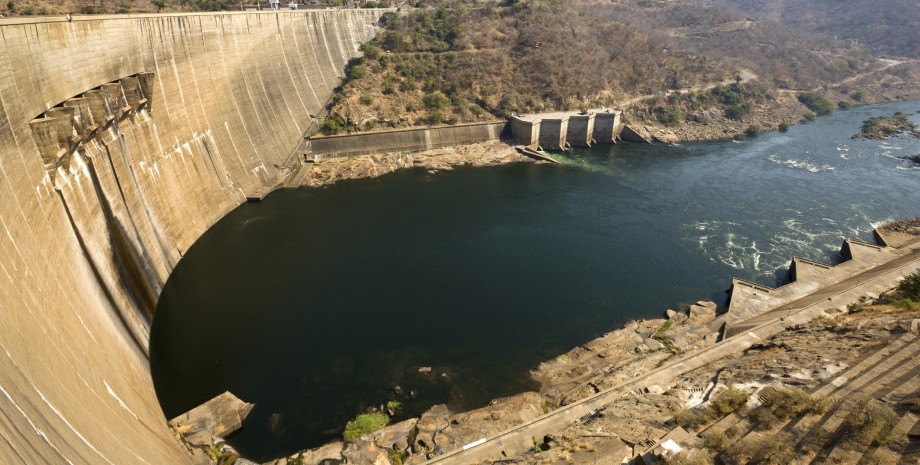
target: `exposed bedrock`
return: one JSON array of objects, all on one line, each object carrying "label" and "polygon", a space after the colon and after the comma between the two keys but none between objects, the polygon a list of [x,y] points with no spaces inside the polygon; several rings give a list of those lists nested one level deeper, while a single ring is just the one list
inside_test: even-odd
[{"label": "exposed bedrock", "polygon": [[0,22],[0,265],[0,463],[179,464],[190,461],[167,426],[154,394],[146,355],[151,315],[163,284],[184,253],[206,229],[248,197],[274,185],[314,118],[329,100],[348,60],[357,55],[359,45],[373,36],[382,10],[328,10],[312,11],[86,17],[7,19]]}]

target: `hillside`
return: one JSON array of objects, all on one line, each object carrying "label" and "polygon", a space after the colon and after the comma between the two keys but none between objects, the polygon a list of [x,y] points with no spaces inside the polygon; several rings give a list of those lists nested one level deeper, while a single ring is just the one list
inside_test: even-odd
[{"label": "hillside", "polygon": [[836,0],[832,2],[824,0],[715,0],[708,2],[738,9],[750,16],[783,24],[795,30],[818,33],[831,38],[836,37],[842,40],[855,40],[869,47],[873,52],[920,58],[920,16],[917,12],[917,2],[913,0],[886,0],[879,2],[869,2],[858,0]]},{"label": "hillside", "polygon": [[[739,77],[743,70],[750,70],[760,79],[728,89],[732,96],[720,89],[700,99],[699,106],[723,109],[733,105],[741,114],[755,105],[775,100],[777,89],[804,89],[842,80],[878,66],[867,49],[785,27],[771,20],[751,21],[739,9],[681,1],[622,0],[617,2],[538,0],[518,0],[509,5],[467,0],[444,0],[400,16],[388,15],[384,31],[364,48],[365,58],[355,61],[334,100],[323,128],[326,133],[377,128],[476,121],[506,117],[511,113],[584,108],[619,104],[637,96],[661,94],[673,89],[698,87]],[[659,115],[667,111],[665,107],[655,110]]]}]

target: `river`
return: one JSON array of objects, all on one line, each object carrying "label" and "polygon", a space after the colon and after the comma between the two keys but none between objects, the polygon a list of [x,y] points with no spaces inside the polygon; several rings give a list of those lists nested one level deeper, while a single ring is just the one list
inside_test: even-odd
[{"label": "river", "polygon": [[865,118],[901,111],[920,123],[920,101],[857,107],[790,128],[787,133],[770,133],[746,140],[669,146],[622,144],[576,151],[562,167],[525,163],[433,173],[407,169],[378,178],[344,182],[326,188],[279,190],[260,203],[241,205],[203,235],[175,269],[160,297],[151,335],[151,363],[156,390],[166,416],[171,418],[227,390],[256,405],[244,427],[228,441],[250,459],[263,461],[336,439],[347,420],[368,407],[396,399],[402,401],[406,417],[443,402],[456,411],[484,406],[490,399],[536,388],[527,376],[530,368],[631,319],[659,317],[665,309],[704,298],[724,302],[732,275],[772,286],[783,282],[792,255],[839,263],[838,249],[845,236],[872,242],[872,226],[894,219],[920,216],[920,169],[897,157],[920,153],[920,140],[899,138],[888,141],[850,140]]}]

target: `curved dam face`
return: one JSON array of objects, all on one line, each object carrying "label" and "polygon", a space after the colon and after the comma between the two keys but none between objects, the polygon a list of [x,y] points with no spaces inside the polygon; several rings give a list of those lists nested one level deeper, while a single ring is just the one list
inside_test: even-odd
[{"label": "curved dam face", "polygon": [[299,141],[331,96],[349,59],[358,55],[358,46],[373,36],[382,9],[205,14],[113,16],[0,20],[0,307],[0,463],[177,464],[190,461],[168,428],[153,390],[147,359],[148,336],[154,305],[172,269],[195,240],[217,220],[249,197],[275,185],[295,157]]}]

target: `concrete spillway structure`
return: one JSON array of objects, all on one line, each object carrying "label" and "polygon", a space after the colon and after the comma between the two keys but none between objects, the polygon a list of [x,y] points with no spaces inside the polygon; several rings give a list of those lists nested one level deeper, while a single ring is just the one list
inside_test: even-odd
[{"label": "concrete spillway structure", "polygon": [[0,20],[0,277],[0,464],[182,464],[190,460],[168,428],[153,390],[147,359],[148,334],[155,303],[169,274],[193,242],[216,221],[252,195],[270,186],[338,85],[347,61],[358,54],[359,45],[373,36],[383,10],[330,10],[280,12],[113,16]]},{"label": "concrete spillway structure", "polygon": [[520,143],[530,148],[559,151],[571,147],[588,147],[596,143],[616,143],[623,128],[621,121],[622,112],[610,110],[593,110],[585,112],[562,112],[519,115],[515,115],[510,118],[511,132]]}]

